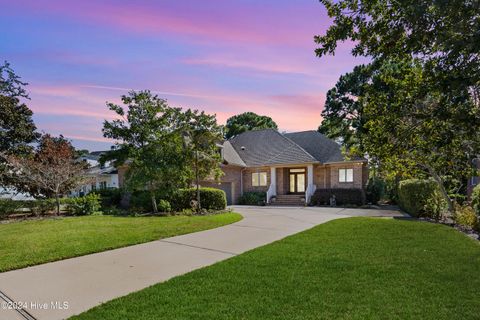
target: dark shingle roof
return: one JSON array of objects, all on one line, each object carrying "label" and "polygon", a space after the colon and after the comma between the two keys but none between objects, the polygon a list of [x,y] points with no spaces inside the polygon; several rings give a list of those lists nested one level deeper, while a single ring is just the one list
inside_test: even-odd
[{"label": "dark shingle roof", "polygon": [[319,162],[315,158],[290,139],[281,134],[275,130],[271,129],[262,130],[248,131],[235,137],[229,141],[237,153],[247,166],[261,166],[281,164],[293,164]]},{"label": "dark shingle roof", "polygon": [[312,130],[310,131],[304,131],[302,132],[288,133],[284,135],[300,146],[310,154],[317,160],[322,163],[345,161],[341,151],[340,145],[325,136],[317,131]]},{"label": "dark shingle roof", "polygon": [[226,164],[242,166],[244,167],[246,166],[245,162],[241,159],[239,155],[235,150],[232,145],[229,141],[225,141],[223,144],[223,157]]}]

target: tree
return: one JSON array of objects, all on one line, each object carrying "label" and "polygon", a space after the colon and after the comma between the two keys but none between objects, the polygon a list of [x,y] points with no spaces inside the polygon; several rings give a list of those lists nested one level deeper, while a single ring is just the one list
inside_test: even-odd
[{"label": "tree", "polygon": [[237,135],[247,131],[254,130],[271,128],[277,130],[278,128],[277,124],[268,116],[261,116],[255,113],[251,112],[246,112],[241,114],[233,116],[227,119],[226,126],[226,131],[225,138],[229,139]]},{"label": "tree", "polygon": [[14,71],[10,66],[10,65],[6,60],[0,68],[0,95],[13,98],[17,98],[21,97],[25,98],[29,98],[27,93],[24,87],[29,84],[20,80],[21,79]]},{"label": "tree", "polygon": [[354,55],[370,56],[376,59],[420,58],[425,64],[426,70],[435,74],[435,80],[445,88],[478,86],[480,77],[480,32],[480,20],[478,16],[479,5],[478,1],[453,0],[446,1],[438,0],[428,0],[424,1],[406,0],[395,1],[389,0],[342,0],[338,1],[328,0],[320,0],[326,8],[330,17],[334,18],[333,24],[328,29],[325,35],[315,37],[315,42],[321,46],[315,51],[318,56],[335,53],[338,42],[353,40],[356,44],[352,51]]},{"label": "tree", "polygon": [[105,121],[103,130],[104,136],[118,141],[114,149],[102,157],[102,161],[109,160],[115,160],[116,165],[128,163],[126,182],[128,189],[145,189],[150,193],[153,211],[157,212],[155,193],[160,190],[163,194],[168,194],[178,188],[186,185],[187,177],[184,171],[186,160],[182,146],[182,136],[179,130],[182,126],[181,109],[170,107],[166,101],[146,90],[137,92],[132,91],[127,95],[122,96],[123,107],[109,102],[107,107],[121,118],[110,121]]},{"label": "tree", "polygon": [[184,143],[184,147],[189,160],[190,165],[193,169],[196,189],[196,207],[197,211],[201,211],[200,186],[200,181],[208,177],[212,176],[217,180],[222,173],[218,166],[221,160],[217,145],[222,139],[222,129],[217,123],[215,115],[210,115],[194,110],[189,109],[183,114],[185,125],[183,129]]},{"label": "tree", "polygon": [[29,98],[23,86],[28,85],[21,81],[11,68],[9,64],[5,62],[4,66],[0,66],[0,181],[3,186],[13,187],[20,191],[26,191],[20,189],[13,176],[6,174],[6,155],[27,155],[31,153],[33,149],[32,144],[38,141],[40,134],[35,130],[37,129],[32,119],[33,113],[24,103],[21,103],[20,98]]},{"label": "tree", "polygon": [[[443,195],[449,206],[449,211],[453,213],[453,203],[449,196],[448,187],[458,190],[472,172],[471,161],[480,151],[480,107],[474,104],[467,90],[452,97],[441,92],[436,85],[429,86],[430,81],[421,61],[417,60],[386,61],[373,78],[371,84],[366,87],[366,92],[360,98],[366,120],[361,138],[366,152],[380,160],[384,169],[393,172],[423,171],[437,182]],[[378,90],[379,87],[388,89]]]},{"label": "tree", "polygon": [[53,137],[47,134],[42,136],[36,149],[33,155],[26,156],[8,155],[6,157],[10,174],[14,175],[17,183],[22,185],[22,190],[27,190],[33,195],[47,197],[54,197],[56,201],[57,213],[60,214],[60,204],[59,199],[63,195],[83,184],[87,181],[86,173],[87,165],[76,160],[75,151],[70,142],[62,136],[58,137]]},{"label": "tree", "polygon": [[373,65],[361,65],[355,67],[353,72],[342,75],[334,87],[327,92],[325,105],[321,115],[323,119],[318,131],[333,139],[338,140],[348,149],[356,149],[358,153],[363,153],[362,142],[360,138],[365,121],[362,104],[360,98],[365,94],[365,88],[371,80],[373,70]]}]

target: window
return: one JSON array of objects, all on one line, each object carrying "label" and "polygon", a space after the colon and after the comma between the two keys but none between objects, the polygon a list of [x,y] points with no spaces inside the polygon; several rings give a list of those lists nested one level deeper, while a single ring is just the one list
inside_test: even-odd
[{"label": "window", "polygon": [[267,186],[267,173],[265,172],[255,172],[257,173],[252,173],[252,186],[256,187],[261,186]]},{"label": "window", "polygon": [[339,182],[353,182],[353,169],[339,169]]},{"label": "window", "polygon": [[99,183],[100,189],[100,190],[104,190],[107,189],[107,183],[106,181],[102,181]]},{"label": "window", "polygon": [[94,191],[96,190],[96,184],[92,183],[94,184],[91,184],[91,190]]}]

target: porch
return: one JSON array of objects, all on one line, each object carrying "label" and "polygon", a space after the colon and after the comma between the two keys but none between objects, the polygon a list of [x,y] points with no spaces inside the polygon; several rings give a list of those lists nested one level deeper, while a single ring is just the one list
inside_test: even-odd
[{"label": "porch", "polygon": [[270,167],[270,183],[266,193],[266,202],[269,204],[273,203],[281,205],[301,205],[308,204],[316,189],[316,185],[314,183],[314,168],[313,164],[308,164],[310,165],[287,167]]}]

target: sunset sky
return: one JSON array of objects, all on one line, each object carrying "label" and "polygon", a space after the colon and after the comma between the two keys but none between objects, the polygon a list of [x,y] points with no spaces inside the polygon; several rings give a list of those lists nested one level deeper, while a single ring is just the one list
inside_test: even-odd
[{"label": "sunset sky", "polygon": [[343,43],[335,56],[320,59],[315,56],[313,35],[324,33],[331,22],[324,7],[317,0],[208,0],[204,1],[192,0],[125,1],[121,0],[82,1],[0,0],[0,60],[8,60],[16,72],[27,82],[31,99],[28,103],[34,114],[34,119],[39,129],[56,135],[62,134],[73,140],[75,146],[95,150],[107,149],[111,143],[102,137],[101,131],[103,119],[111,119],[112,115],[105,106],[106,101],[119,102],[119,97],[132,89],[150,89],[175,106],[195,108],[216,114],[220,124],[234,114],[251,111],[272,117],[283,131],[295,131],[316,129],[321,121],[320,115],[327,90],[333,86],[340,75],[367,61],[350,55],[351,43]]}]

